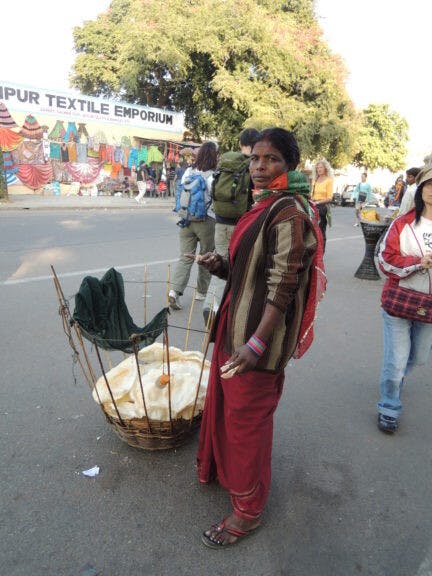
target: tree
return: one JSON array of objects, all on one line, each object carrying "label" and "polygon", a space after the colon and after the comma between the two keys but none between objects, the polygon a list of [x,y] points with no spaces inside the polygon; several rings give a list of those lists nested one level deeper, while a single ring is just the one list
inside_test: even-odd
[{"label": "tree", "polygon": [[372,170],[376,168],[388,168],[392,173],[404,168],[407,153],[408,129],[408,122],[396,112],[390,110],[388,104],[370,104],[362,113],[362,122],[358,137],[358,148],[354,158],[355,164]]},{"label": "tree", "polygon": [[350,161],[357,116],[344,87],[346,73],[340,59],[331,53],[324,42],[313,12],[314,0],[165,0],[162,10],[160,0],[113,0],[109,10],[92,21],[74,29],[74,39],[77,55],[71,78],[72,84],[84,93],[122,99],[128,102],[184,111],[186,126],[198,140],[211,136],[217,138],[223,149],[236,145],[239,132],[245,127],[279,125],[295,131],[305,158],[324,154],[337,167]]},{"label": "tree", "polygon": [[8,190],[7,183],[6,174],[4,170],[4,161],[2,149],[0,147],[0,199],[8,199]]}]

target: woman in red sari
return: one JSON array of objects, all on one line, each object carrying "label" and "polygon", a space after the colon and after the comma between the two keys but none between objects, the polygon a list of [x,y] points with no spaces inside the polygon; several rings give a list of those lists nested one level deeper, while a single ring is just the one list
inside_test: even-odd
[{"label": "woman in red sari", "polygon": [[232,236],[227,260],[216,254],[209,253],[196,259],[212,273],[227,280],[224,296],[215,321],[216,329],[211,371],[201,429],[197,459],[199,481],[204,484],[216,480],[229,492],[233,511],[222,521],[203,533],[203,544],[213,548],[222,548],[233,544],[258,527],[270,487],[273,416],[282,392],[285,366],[292,356],[300,357],[314,338],[312,327],[319,287],[324,289],[324,281],[318,277],[317,259],[322,263],[322,237],[308,199],[309,188],[306,178],[296,170],[300,156],[296,140],[292,133],[280,128],[272,128],[262,132],[251,153],[250,172],[254,187],[253,193],[254,205],[239,221]]}]

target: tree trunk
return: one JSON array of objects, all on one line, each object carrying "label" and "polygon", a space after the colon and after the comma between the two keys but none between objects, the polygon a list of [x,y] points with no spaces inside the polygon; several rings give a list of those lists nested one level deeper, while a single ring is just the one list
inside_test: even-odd
[{"label": "tree trunk", "polygon": [[0,200],[4,199],[8,200],[8,190],[7,183],[6,174],[4,170],[4,163],[3,152],[0,147]]}]

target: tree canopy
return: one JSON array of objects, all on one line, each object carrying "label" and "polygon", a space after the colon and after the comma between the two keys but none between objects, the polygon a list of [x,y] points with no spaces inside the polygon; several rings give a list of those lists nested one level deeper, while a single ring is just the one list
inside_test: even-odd
[{"label": "tree canopy", "polygon": [[264,127],[278,125],[294,131],[297,135],[303,156],[313,158],[324,155],[337,167],[351,160],[357,117],[344,86],[346,71],[340,59],[331,53],[324,41],[313,11],[313,0],[167,0],[162,4],[157,0],[113,0],[108,11],[74,30],[74,39],[77,55],[71,79],[73,85],[85,93],[121,99],[133,103],[184,111],[186,126],[197,140],[216,136],[223,149],[235,145],[239,132],[246,126]]},{"label": "tree canopy", "polygon": [[407,152],[406,143],[408,139],[408,123],[398,113],[390,110],[388,104],[370,104],[362,113],[362,123],[358,136],[357,151],[354,157],[354,163],[372,170],[379,167],[387,168],[394,172],[404,168]]}]

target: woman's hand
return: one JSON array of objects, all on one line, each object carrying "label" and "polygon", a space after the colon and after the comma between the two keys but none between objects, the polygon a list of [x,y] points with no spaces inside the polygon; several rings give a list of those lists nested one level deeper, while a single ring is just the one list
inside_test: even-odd
[{"label": "woman's hand", "polygon": [[224,365],[220,369],[222,378],[229,378],[236,374],[240,374],[255,369],[257,363],[259,359],[257,355],[245,344],[237,349]]},{"label": "woman's hand", "polygon": [[197,255],[190,253],[183,254],[188,258],[191,258],[198,264],[206,268],[210,273],[214,274],[219,272],[223,264],[223,260],[222,256],[216,253],[212,252],[207,253],[202,255]]}]

